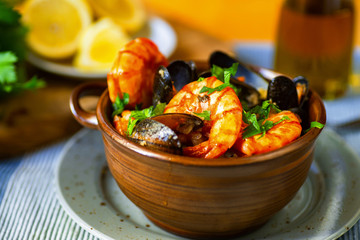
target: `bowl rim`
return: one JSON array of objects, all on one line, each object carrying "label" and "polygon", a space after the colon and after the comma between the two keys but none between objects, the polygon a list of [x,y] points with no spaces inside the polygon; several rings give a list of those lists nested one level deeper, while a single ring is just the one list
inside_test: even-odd
[{"label": "bowl rim", "polygon": [[[190,157],[181,155],[177,155],[147,148],[133,142],[120,134],[119,134],[106,115],[106,109],[110,103],[108,92],[107,88],[102,94],[97,105],[96,111],[96,115],[98,122],[98,127],[101,132],[106,135],[112,140],[123,147],[127,148],[135,154],[139,154],[151,159],[154,160],[169,162],[176,164],[209,167],[224,167],[244,165],[248,165],[265,162],[269,162],[269,160],[277,158],[284,155],[289,154],[314,142],[323,129],[311,128],[309,131],[299,138],[283,147],[269,152],[251,156],[235,157],[222,157],[210,159]],[[310,97],[310,104],[311,104],[317,101],[319,105],[319,112],[317,121],[326,124],[326,113],[324,103],[317,93],[311,90],[309,91]]]}]

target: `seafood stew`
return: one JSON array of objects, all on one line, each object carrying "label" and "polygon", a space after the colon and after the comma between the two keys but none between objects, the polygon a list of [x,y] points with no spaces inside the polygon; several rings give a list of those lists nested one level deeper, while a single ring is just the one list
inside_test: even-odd
[{"label": "seafood stew", "polygon": [[[197,69],[196,62],[177,60],[170,63],[159,51],[156,45],[147,39],[139,38],[130,42],[120,51],[108,76],[108,88],[110,99],[113,105],[112,123],[118,133],[132,141],[146,147],[170,153],[200,158],[237,157],[250,156],[276,150],[292,142],[304,134],[311,126],[322,128],[324,123],[310,123],[308,117],[308,85],[306,79],[302,77],[291,79],[286,76],[278,76],[272,79],[266,79],[268,86],[267,90],[250,86],[251,70],[245,67],[242,63],[224,53],[211,55],[209,59],[210,69]],[[226,66],[219,66],[222,62],[226,62]],[[216,61],[216,57],[220,55],[221,59]],[[224,58],[230,59],[231,61],[220,60]]]},{"label": "seafood stew", "polygon": [[[147,96],[148,102],[133,102],[129,104],[134,94],[142,94],[142,92],[127,92],[120,85],[126,84],[126,79],[136,79],[120,76],[123,70],[114,65],[112,76],[122,80],[117,85],[122,92],[116,92],[114,103],[110,98],[110,89],[105,82],[80,84],[73,92],[70,99],[70,105],[74,116],[81,124],[101,131],[104,144],[104,151],[110,171],[123,193],[156,225],[170,232],[190,238],[223,239],[252,231],[263,225],[277,212],[291,201],[306,179],[314,156],[315,142],[322,130],[314,127],[305,133],[302,120],[291,109],[281,110],[271,99],[267,99],[267,88],[260,89],[251,84],[249,77],[230,77],[236,71],[236,65],[211,67],[208,63],[183,61],[181,63],[160,64],[151,74],[137,64],[135,74],[154,75],[152,93],[161,94],[155,101]],[[320,97],[310,89],[306,94],[305,102],[294,108],[306,109],[308,123],[314,121],[324,124],[326,120],[326,112]],[[101,88],[102,92],[94,114],[81,108],[79,101],[81,96],[88,95]],[[300,137],[288,144],[290,140],[281,134],[280,148],[272,151],[264,147],[270,141],[278,141],[277,134],[288,131],[286,126],[291,123],[292,136],[300,132]],[[254,87],[252,97],[241,98],[243,90],[237,90],[237,85]],[[186,69],[185,79],[173,80],[179,75],[174,73]],[[130,56],[137,53],[122,49],[118,56]],[[245,101],[258,96],[260,101],[252,106]],[[259,149],[265,149],[269,152],[259,154]],[[157,90],[155,86],[168,89],[165,91]],[[270,130],[274,139],[268,137]],[[177,89],[177,80],[182,86]],[[169,70],[171,64],[175,66],[173,70]],[[159,59],[157,55],[150,58]]]}]

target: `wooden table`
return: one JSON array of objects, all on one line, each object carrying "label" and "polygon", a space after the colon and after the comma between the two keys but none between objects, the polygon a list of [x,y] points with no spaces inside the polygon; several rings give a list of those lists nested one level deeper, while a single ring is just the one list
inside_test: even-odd
[{"label": "wooden table", "polygon": [[[69,98],[72,91],[75,86],[82,82],[78,80],[65,78],[41,71],[32,66],[29,66],[29,76],[36,75],[46,81],[47,85],[45,88],[34,91],[28,91],[12,97],[0,100],[0,159],[7,157],[19,155],[47,144],[58,141],[70,136],[80,129],[81,127],[73,118],[69,108]],[[174,53],[169,60],[182,59],[206,60],[211,52],[215,50],[231,51],[231,43],[221,41],[212,37],[189,28],[175,21],[169,21],[177,33],[178,41],[178,46]]]}]

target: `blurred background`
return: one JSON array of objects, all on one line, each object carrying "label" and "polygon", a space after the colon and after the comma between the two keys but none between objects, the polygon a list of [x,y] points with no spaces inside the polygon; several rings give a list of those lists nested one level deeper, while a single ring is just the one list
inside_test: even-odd
[{"label": "blurred background", "polygon": [[[14,210],[12,214],[3,214],[6,220],[0,232],[17,233],[19,229],[28,233],[53,234],[54,238],[66,238],[62,229],[79,229],[77,225],[65,218],[57,220],[58,215],[48,211],[57,201],[53,194],[53,165],[61,149],[54,151],[50,144],[60,142],[60,146],[83,127],[74,119],[69,106],[69,99],[76,86],[91,81],[105,81],[119,50],[134,37],[146,37],[152,39],[169,61],[178,59],[206,61],[214,50],[225,51],[245,62],[271,68],[287,74],[306,75],[310,83],[323,98],[327,113],[326,128],[334,130],[344,139],[339,146],[328,153],[346,157],[345,142],[360,155],[360,0],[0,0],[0,174],[6,175],[0,183],[7,187],[7,179],[21,180],[18,185],[8,184],[9,188],[0,188],[0,201],[2,197],[2,189],[11,189],[15,195],[3,200]],[[331,3],[334,7],[341,6],[341,10],[328,17],[320,18],[289,11],[284,13],[281,9],[285,2],[292,5]],[[20,198],[24,212],[35,210],[35,216],[22,218],[21,211],[15,208]],[[94,111],[98,95],[81,104],[87,110]],[[46,178],[35,181],[29,169],[34,169],[35,174],[46,173]],[[18,165],[23,166],[27,175],[12,174]],[[16,193],[19,188],[29,189],[24,193],[32,196],[27,199]],[[51,224],[43,229],[38,216]],[[360,222],[350,233],[359,236]],[[45,211],[38,211],[33,205],[45,206]],[[344,166],[330,165],[338,169],[343,174]],[[280,24],[281,16],[290,17],[291,21],[285,20]],[[42,199],[44,195],[51,195],[53,200]],[[350,227],[339,226],[339,232]],[[51,185],[48,189],[43,188],[44,183]],[[20,224],[14,224],[14,219],[19,219]],[[301,28],[293,27],[300,22]],[[279,41],[278,35],[285,37]],[[34,152],[41,147],[40,153]],[[281,27],[283,34],[278,34]],[[342,184],[338,190],[343,191]]]},{"label": "blurred background", "polygon": [[[273,68],[281,11],[286,0],[190,0],[105,0],[101,1],[91,0],[0,0],[0,3],[10,3],[20,14],[9,11],[5,5],[0,4],[0,51],[13,51],[17,58],[18,64],[12,55],[7,55],[9,68],[16,68],[16,71],[7,71],[16,77],[0,80],[0,147],[0,157],[18,154],[39,145],[71,135],[81,127],[73,118],[68,106],[69,97],[74,87],[84,81],[95,80],[105,81],[118,50],[136,36],[153,38],[160,49],[167,47],[164,55],[171,60],[179,59],[206,60],[213,51],[220,50],[231,53],[247,62],[266,67]],[[351,15],[351,25],[334,25],[338,34],[327,33],[329,37],[321,41],[329,44],[326,54],[342,55],[335,62],[331,61],[323,65],[321,74],[326,73],[331,75],[336,65],[344,80],[334,80],[330,75],[328,83],[320,79],[318,92],[329,87],[329,92],[342,90],[331,95],[324,92],[321,96],[337,99],[340,109],[351,104],[341,102],[343,92],[348,86],[347,80],[349,76],[352,94],[360,96],[360,23],[360,0],[287,0],[287,2],[306,3],[346,3],[351,2],[354,6],[355,15]],[[342,122],[351,122],[360,118],[358,112],[350,110],[345,113]],[[297,41],[301,45],[305,40],[312,44],[313,33],[300,35],[305,38]],[[318,59],[325,59],[323,53],[319,53],[311,64],[316,67],[320,66]],[[332,23],[323,25],[322,29],[333,29]],[[20,88],[26,90],[32,89],[36,91],[12,91]],[[287,64],[290,57],[285,54],[283,58]],[[309,69],[301,69],[301,75],[311,68],[305,65]],[[343,34],[346,29],[351,29],[349,35]],[[295,63],[302,56],[293,56]],[[357,58],[351,63],[351,53]],[[341,116],[336,109],[333,116]],[[279,72],[287,72],[281,68],[277,65]],[[289,43],[296,43],[295,39],[289,39]],[[334,53],[341,46],[345,49]],[[31,141],[19,141],[19,139],[31,139]],[[315,51],[322,48],[312,47]],[[29,27],[27,32],[23,26]]]},{"label": "blurred background", "polygon": [[[280,10],[283,0],[213,0],[209,1],[175,0],[170,1],[156,0],[143,0],[149,11],[157,14],[166,18],[175,20],[220,39],[225,40],[261,40],[274,42],[276,38],[277,26],[279,19]],[[355,36],[354,40],[356,45],[360,45],[360,22],[360,16],[356,13],[356,20]],[[360,0],[354,0],[355,12],[360,14]]]}]

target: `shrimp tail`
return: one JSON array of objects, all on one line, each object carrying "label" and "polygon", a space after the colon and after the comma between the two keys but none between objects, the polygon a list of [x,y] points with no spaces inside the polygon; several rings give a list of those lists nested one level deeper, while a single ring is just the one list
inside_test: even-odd
[{"label": "shrimp tail", "polygon": [[187,147],[183,148],[183,154],[186,156],[202,158],[205,158],[210,149],[210,145],[205,141],[195,146]]}]

